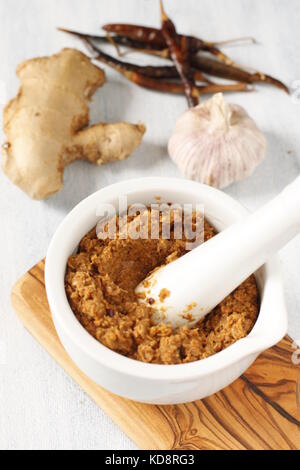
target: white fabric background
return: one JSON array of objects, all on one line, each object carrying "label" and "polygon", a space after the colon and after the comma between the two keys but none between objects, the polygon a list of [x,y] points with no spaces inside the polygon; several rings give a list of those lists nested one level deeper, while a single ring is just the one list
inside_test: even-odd
[{"label": "white fabric background", "polygon": [[[134,445],[52,360],[22,327],[11,308],[9,297],[11,286],[25,271],[44,256],[51,237],[59,223],[71,208],[83,198],[107,184],[133,177],[151,175],[181,176],[167,156],[166,143],[178,115],[186,109],[185,98],[152,93],[133,86],[111,70],[106,70],[110,82],[96,94],[92,107],[93,120],[113,121],[123,119],[134,121],[141,120],[147,124],[148,131],[143,145],[129,161],[100,168],[77,162],[66,171],[64,191],[45,202],[33,202],[21,192],[0,172],[0,303],[0,449],[135,449]],[[167,10],[175,20],[179,30],[215,40],[248,35],[256,36],[259,45],[232,48],[228,50],[236,60],[279,77],[289,85],[300,78],[300,2],[296,0],[184,0],[165,0]],[[67,36],[55,31],[56,25],[97,32],[102,23],[116,21],[142,23],[152,25],[159,24],[158,0],[0,0],[0,98],[1,108],[6,99],[15,95],[18,87],[15,69],[19,62],[34,56],[50,54],[65,46],[81,47],[80,43]],[[299,173],[300,143],[300,103],[274,88],[258,86],[255,93],[230,95],[230,99],[246,107],[266,135],[268,142],[268,157],[251,178],[225,190],[252,210],[258,207],[277,193]],[[300,338],[300,305],[299,272],[300,236],[281,251],[290,323],[289,332],[295,338]]]}]

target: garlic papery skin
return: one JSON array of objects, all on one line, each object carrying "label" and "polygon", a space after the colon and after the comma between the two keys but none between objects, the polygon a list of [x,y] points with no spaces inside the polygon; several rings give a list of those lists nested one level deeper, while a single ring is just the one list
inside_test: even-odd
[{"label": "garlic papery skin", "polygon": [[190,109],[181,116],[178,121],[169,142],[169,154],[185,177],[219,188],[224,188],[236,181],[242,180],[250,176],[258,165],[263,161],[266,155],[266,140],[263,134],[257,127],[255,123],[243,108],[235,104],[228,104],[225,100],[222,93],[218,93],[202,104]]}]

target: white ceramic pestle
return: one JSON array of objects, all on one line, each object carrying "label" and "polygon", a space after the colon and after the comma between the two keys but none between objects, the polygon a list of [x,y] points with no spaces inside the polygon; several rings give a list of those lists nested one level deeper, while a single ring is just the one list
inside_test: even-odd
[{"label": "white ceramic pestle", "polygon": [[231,226],[177,260],[155,271],[147,279],[148,283],[143,282],[137,287],[136,292],[145,296],[140,301],[149,304],[149,298],[152,306],[157,311],[156,320],[170,322],[175,326],[186,325],[190,327],[206,315],[228,295],[261,266],[275,253],[286,244],[300,232],[300,176],[294,182],[289,185],[276,197],[260,209],[239,222]]}]

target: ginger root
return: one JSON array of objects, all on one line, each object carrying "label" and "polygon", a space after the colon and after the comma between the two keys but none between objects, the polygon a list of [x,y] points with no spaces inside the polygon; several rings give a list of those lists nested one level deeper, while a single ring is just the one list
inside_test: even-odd
[{"label": "ginger root", "polygon": [[2,167],[5,173],[13,182],[34,199],[43,199],[59,191],[63,185],[63,173],[66,165],[78,159],[83,159],[99,165],[109,162],[126,159],[141,143],[146,128],[141,124],[135,125],[124,122],[112,124],[97,124],[88,128],[89,120],[89,110],[88,103],[95,91],[106,82],[104,71],[92,64],[89,58],[75,49],[63,49],[60,53],[53,56],[29,60],[20,65],[17,71],[21,84],[17,97],[10,101],[4,111],[4,131],[7,137],[7,142],[3,147]]}]

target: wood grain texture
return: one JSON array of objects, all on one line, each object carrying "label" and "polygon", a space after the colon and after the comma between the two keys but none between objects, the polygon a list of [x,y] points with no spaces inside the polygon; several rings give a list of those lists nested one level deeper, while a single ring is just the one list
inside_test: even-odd
[{"label": "wood grain texture", "polygon": [[48,352],[85,391],[120,427],[141,449],[183,449],[203,450],[218,449],[243,450],[260,449],[264,450],[277,449],[300,449],[300,419],[299,398],[300,367],[292,364],[292,355],[294,351],[291,340],[287,337],[276,346],[265,352],[245,374],[231,385],[217,394],[200,401],[188,404],[167,406],[156,406],[137,403],[116,396],[103,389],[87,378],[72,362],[59,341],[50,315],[44,284],[44,263],[41,262],[26,274],[12,289],[12,303],[24,325]]}]

